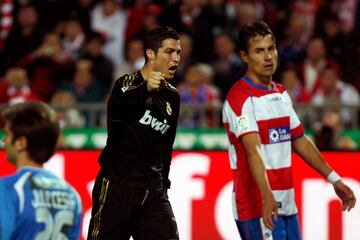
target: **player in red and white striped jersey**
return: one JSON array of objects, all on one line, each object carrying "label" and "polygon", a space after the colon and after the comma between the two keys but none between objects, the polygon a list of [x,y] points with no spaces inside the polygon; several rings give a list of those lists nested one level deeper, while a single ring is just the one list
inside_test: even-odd
[{"label": "player in red and white striped jersey", "polygon": [[293,150],[299,155],[315,170],[330,181],[334,186],[335,191],[342,201],[344,210],[349,210],[355,206],[356,199],[352,191],[331,168],[311,141],[304,134],[304,130],[298,117],[293,108],[291,100],[283,86],[274,82],[272,78],[277,67],[278,57],[274,35],[267,25],[260,20],[244,27],[240,33],[240,56],[247,65],[247,74],[232,86],[228,94],[223,107],[223,121],[230,141],[229,155],[234,178],[233,202],[235,219],[242,239],[301,239],[294,194],[294,188],[291,165],[291,151]]}]

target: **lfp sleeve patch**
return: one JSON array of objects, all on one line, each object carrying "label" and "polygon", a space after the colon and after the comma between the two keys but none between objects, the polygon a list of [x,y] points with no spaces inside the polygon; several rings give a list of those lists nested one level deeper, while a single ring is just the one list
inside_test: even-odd
[{"label": "lfp sleeve patch", "polygon": [[237,116],[236,128],[239,134],[249,131],[250,127],[249,126],[249,120],[247,116],[246,115],[242,115],[238,117]]}]

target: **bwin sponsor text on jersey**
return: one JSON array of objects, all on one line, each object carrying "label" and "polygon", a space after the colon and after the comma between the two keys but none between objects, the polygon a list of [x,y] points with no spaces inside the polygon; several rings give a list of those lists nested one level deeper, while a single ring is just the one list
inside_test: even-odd
[{"label": "bwin sponsor text on jersey", "polygon": [[170,125],[166,124],[168,120],[164,119],[164,122],[159,121],[158,119],[150,115],[151,111],[150,110],[146,110],[145,115],[144,113],[143,117],[138,121],[142,124],[146,125],[150,125],[154,130],[159,131],[163,134],[165,134],[168,130],[170,127]]}]

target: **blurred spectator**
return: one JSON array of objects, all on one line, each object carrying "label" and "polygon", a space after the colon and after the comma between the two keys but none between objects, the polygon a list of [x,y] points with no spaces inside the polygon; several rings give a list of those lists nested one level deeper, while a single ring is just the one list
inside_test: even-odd
[{"label": "blurred spectator", "polygon": [[207,62],[211,62],[214,55],[213,49],[214,41],[214,35],[215,35],[228,28],[231,22],[227,19],[226,6],[227,0],[209,0],[207,4],[200,4],[203,6],[201,12],[196,20],[197,27],[195,25],[191,32],[191,36],[194,41],[194,50],[193,48],[194,53],[200,61]]},{"label": "blurred spectator", "polygon": [[94,33],[89,34],[85,42],[85,47],[84,45],[83,51],[80,58],[86,58],[91,60],[94,64],[92,70],[98,81],[104,85],[106,89],[110,89],[113,81],[113,77],[114,67],[110,59],[105,56],[102,52],[105,40],[100,33],[92,32]]},{"label": "blurred spectator", "polygon": [[309,40],[311,36],[312,36],[315,29],[315,26],[316,14],[319,7],[320,0],[295,0],[293,4],[292,10],[292,14],[295,18],[299,18],[304,20],[305,21],[305,25],[301,40],[302,44],[306,44]]},{"label": "blurred spectator", "polygon": [[338,143],[341,131],[342,131],[342,127],[341,118],[339,114],[336,110],[330,110],[326,111],[322,118],[320,122],[314,125],[314,140],[316,145],[319,149],[320,150],[325,151],[330,150],[334,150],[338,149]]},{"label": "blurred spectator", "polygon": [[39,20],[43,25],[44,26],[46,31],[54,31],[54,27],[56,26],[59,21],[63,21],[66,17],[68,17],[71,10],[72,2],[74,1],[64,0],[22,0],[18,2],[23,2],[27,1],[29,2],[33,2],[39,12]]},{"label": "blurred spectator", "polygon": [[282,78],[281,76],[282,83],[292,100],[293,104],[304,103],[309,103],[310,101],[310,97],[306,90],[304,88],[295,70],[293,69],[286,69],[282,74]]},{"label": "blurred spectator", "polygon": [[247,25],[252,22],[259,19],[262,19],[264,13],[264,9],[262,5],[258,5],[259,6],[261,7],[257,8],[257,5],[252,2],[244,1],[238,1],[236,7],[236,11],[235,28],[239,30],[242,26]]},{"label": "blurred spectator", "polygon": [[354,79],[355,79],[354,83],[357,88],[357,89],[360,93],[360,44],[358,44],[360,41],[360,31],[359,31],[354,38],[355,42],[354,40],[352,51],[353,53],[352,64],[352,74],[354,75]]},{"label": "blurred spectator", "polygon": [[324,104],[327,102],[334,103],[338,103],[350,105],[356,105],[360,104],[359,95],[355,87],[349,84],[343,82],[339,77],[339,73],[330,66],[327,66],[323,71],[320,79],[321,83],[320,87],[316,92],[314,96],[312,101],[316,104]]},{"label": "blurred spectator", "polygon": [[279,59],[279,65],[278,72],[282,72],[284,67],[285,68],[290,65],[299,64],[303,60],[304,54],[305,44],[302,38],[303,33],[305,29],[305,23],[304,19],[296,17],[292,15],[289,20],[286,27],[284,32],[284,36],[283,40],[279,41],[278,45]]},{"label": "blurred spectator", "polygon": [[[314,95],[312,101],[315,105],[322,106],[329,104],[341,105],[360,106],[360,101],[359,94],[354,86],[344,82],[340,78],[339,73],[330,66],[326,66],[321,75],[320,82],[321,80],[321,85]],[[347,126],[351,126],[352,120],[357,112],[352,111],[348,108],[342,106],[341,115],[344,122]]]},{"label": "blurred spectator", "polygon": [[4,96],[3,97],[3,102],[11,105],[13,104],[25,102],[30,101],[40,101],[40,98],[35,94],[31,91],[26,70],[21,68],[9,68],[5,74],[5,78],[2,84],[5,84],[6,91],[6,95]]},{"label": "blurred spectator", "polygon": [[232,24],[233,32],[237,37],[238,32],[241,27],[259,19],[263,20],[268,23],[271,28],[275,28],[275,24],[277,20],[276,16],[276,12],[274,10],[272,6],[273,4],[267,1],[259,0],[243,0],[239,1],[235,0],[236,1],[228,1],[227,5],[228,7],[228,14],[230,9],[230,8],[234,8],[234,15],[230,19]]},{"label": "blurred spectator", "polygon": [[324,41],[327,53],[327,57],[333,59],[340,65],[342,69],[346,69],[347,65],[346,59],[347,61],[348,48],[347,44],[346,44],[348,40],[346,35],[341,31],[341,26],[336,14],[331,14],[333,15],[328,14],[326,18],[323,19],[322,23],[321,30],[319,30],[321,37]]},{"label": "blurred spectator", "polygon": [[0,22],[2,23],[0,26],[0,52],[1,52],[3,48],[4,40],[8,35],[12,27],[13,23],[13,12],[14,6],[12,0],[4,0],[0,2]]},{"label": "blurred spectator", "polygon": [[213,19],[209,19],[210,16],[206,13],[203,12],[207,1],[199,0],[182,0],[174,3],[176,4],[169,5],[164,9],[163,13],[160,18],[162,25],[168,25],[172,27],[181,33],[186,33],[190,35],[193,40],[193,49],[194,53],[200,61],[205,62],[210,62],[213,54],[212,50],[213,32],[212,28],[216,26],[212,24],[221,24],[219,23],[215,23]]},{"label": "blurred spectator", "polygon": [[83,26],[84,32],[87,34],[91,32],[90,21],[90,13],[96,2],[95,0],[77,0],[75,1],[70,1],[74,3],[73,4],[70,14],[70,15],[75,16],[78,18],[81,23],[81,26]]},{"label": "blurred spectator", "polygon": [[202,0],[180,0],[172,4],[168,3],[161,16],[161,25],[168,25],[174,28],[179,32],[186,32],[191,34],[195,28],[199,27],[196,21],[201,13],[204,4],[203,4]]},{"label": "blurred spectator", "polygon": [[[273,28],[278,42],[279,64],[276,78],[282,80],[295,104],[307,101],[306,91],[311,96],[315,94],[319,95],[321,84],[320,76],[324,68],[329,65],[341,76],[343,81],[355,85],[360,91],[360,36],[359,25],[360,0],[305,0],[285,1],[241,0],[171,0],[167,1],[155,0],[77,0],[73,1],[53,0],[49,1],[37,0],[11,0],[14,10],[2,8],[1,19],[5,19],[1,31],[10,31],[0,47],[0,78],[4,78],[6,70],[19,67],[25,69],[29,76],[27,85],[33,94],[45,101],[50,101],[52,94],[58,90],[57,86],[60,80],[71,79],[75,66],[73,60],[80,58],[92,59],[93,65],[90,72],[102,90],[104,85],[107,93],[115,77],[121,75],[124,69],[137,69],[143,60],[136,60],[140,52],[141,44],[138,40],[148,31],[162,24],[170,25],[182,33],[181,38],[182,51],[181,60],[173,84],[177,85],[183,81],[188,67],[198,62],[212,63],[215,71],[214,83],[220,88],[224,95],[235,81],[241,77],[245,67],[238,56],[235,40],[231,36],[236,35],[239,27],[256,19],[263,19]],[[0,82],[0,102],[7,102],[9,83],[7,79]],[[287,69],[296,66],[298,78],[294,72]],[[7,6],[8,0],[1,1],[0,6]],[[51,33],[45,35],[45,29],[57,32]],[[224,32],[233,33],[228,38]],[[11,24],[12,13],[15,18]],[[346,118],[344,125],[349,126]],[[299,85],[298,80],[302,83],[303,87]]]},{"label": "blurred spectator", "polygon": [[0,58],[0,74],[10,67],[14,66],[16,62],[24,56],[33,51],[41,44],[44,34],[43,28],[39,25],[38,16],[38,11],[34,6],[30,5],[20,6],[16,15],[16,20],[14,23],[14,25],[5,41],[3,55],[1,60]]},{"label": "blurred spectator", "polygon": [[220,89],[225,97],[227,93],[230,88],[242,75],[245,71],[245,66],[238,54],[237,51],[234,39],[230,34],[223,32],[222,33],[215,35],[214,46],[216,56],[212,64],[215,71],[215,77],[214,82]]},{"label": "blurred spectator", "polygon": [[194,64],[198,61],[197,60],[194,56],[193,51],[193,41],[190,35],[189,35],[185,33],[181,33],[180,36],[180,43],[181,47],[180,58],[181,59],[176,71],[176,73],[174,79],[172,80],[173,84],[177,86],[178,84],[182,82],[185,76],[185,73],[190,65]]},{"label": "blurred spectator", "polygon": [[56,84],[69,70],[73,65],[73,63],[68,55],[63,51],[60,36],[55,33],[51,32],[46,34],[44,38],[42,43],[36,50],[20,59],[17,65],[22,67],[28,69],[30,78],[30,85],[32,90],[43,99],[48,102],[55,90]]},{"label": "blurred spectator", "polygon": [[104,85],[99,82],[93,72],[92,72],[94,64],[90,59],[82,58],[77,61],[75,71],[73,75],[72,81],[62,81],[59,87],[59,89],[70,91],[74,95],[77,102],[80,103],[91,103],[102,102],[104,98],[107,91]]},{"label": "blurred spectator", "polygon": [[305,88],[308,93],[312,96],[316,91],[320,85],[319,75],[327,65],[331,66],[339,72],[341,71],[337,63],[332,60],[327,58],[325,45],[323,39],[317,37],[313,37],[309,42],[306,51],[306,56],[303,62],[299,66],[299,74],[300,78],[303,82]]},{"label": "blurred spectator", "polygon": [[66,20],[65,25],[64,36],[62,40],[63,47],[64,51],[73,61],[77,60],[79,56],[80,50],[85,40],[85,34],[82,26],[80,21],[78,19],[74,18],[69,18],[71,19]]},{"label": "blurred spectator", "polygon": [[[146,33],[160,26],[160,18],[162,11],[163,11],[161,7],[155,4],[151,4],[146,6],[145,11],[143,16],[142,27],[140,30],[135,33],[134,34],[133,38],[145,39],[144,38]],[[129,25],[128,28],[130,28]]]},{"label": "blurred spectator", "polygon": [[91,24],[92,30],[99,32],[104,36],[106,40],[104,46],[103,53],[111,60],[115,67],[120,67],[124,60],[124,56],[125,34],[127,23],[127,14],[124,9],[120,7],[117,0],[103,0],[97,4],[91,13]]},{"label": "blurred spectator", "polygon": [[115,80],[120,77],[127,73],[132,72],[130,73],[135,72],[141,69],[143,66],[145,62],[144,55],[144,50],[143,41],[139,39],[132,39],[127,43],[126,48],[126,60],[123,65],[115,70],[114,76],[114,80]]},{"label": "blurred spectator", "polygon": [[137,34],[143,30],[144,26],[144,20],[145,16],[148,12],[149,11],[157,11],[161,12],[161,8],[157,5],[151,4],[152,0],[137,0],[135,1],[124,1],[130,6],[126,6],[128,9],[128,20],[126,28],[126,42],[127,42],[137,36]]},{"label": "blurred spectator", "polygon": [[227,2],[226,0],[209,0],[207,4],[204,7],[201,13],[200,17],[204,19],[203,22],[208,24],[204,26],[208,31],[212,36],[220,31],[229,25],[229,21],[226,10]]},{"label": "blurred spectator", "polygon": [[275,18],[276,22],[275,26],[271,27],[272,28],[274,33],[277,38],[278,41],[280,42],[281,39],[286,30],[285,30],[289,23],[290,15],[292,11],[292,7],[293,1],[279,0],[277,1],[270,1],[273,6],[274,10],[274,14],[273,18]]},{"label": "blurred spectator", "polygon": [[[310,96],[305,89],[300,80],[297,74],[295,69],[289,68],[282,72],[281,79],[281,81],[292,101],[293,105],[301,104],[305,104],[309,103],[311,99]],[[308,109],[303,107],[298,107],[296,110],[297,114],[301,121],[304,126],[307,127],[312,125],[314,120],[316,120],[316,115],[312,109]]]},{"label": "blurred spectator", "polygon": [[319,150],[325,151],[330,150],[353,150],[358,147],[355,141],[351,137],[347,136],[342,136],[343,124],[339,111],[335,109],[328,109],[323,115],[321,121],[316,123],[313,128],[314,134],[314,141]]},{"label": "blurred spectator", "polygon": [[322,1],[321,0],[322,4],[317,14],[317,20],[320,25],[324,23],[323,22],[324,18],[326,18],[330,15],[336,15],[339,22],[339,25],[343,33],[347,34],[351,33],[354,29],[356,20],[357,6],[357,0],[330,0],[326,1]]},{"label": "blurred spectator", "polygon": [[71,92],[62,90],[57,90],[53,95],[50,102],[52,106],[56,108],[60,126],[62,129],[67,128],[81,128],[85,127],[85,119],[83,115],[77,110],[75,105],[77,102],[75,97]]},{"label": "blurred spectator", "polygon": [[151,4],[147,6],[146,11],[144,17],[143,27],[142,31],[145,32],[150,31],[160,26],[160,16],[163,10],[162,9],[160,6],[153,4]]},{"label": "blurred spectator", "polygon": [[[214,72],[211,66],[207,64],[199,63],[189,67],[187,71],[186,71],[184,83],[180,84],[178,88],[180,96],[180,103],[188,106],[183,108],[179,118],[179,126],[185,128],[208,127],[212,128],[219,127],[220,122],[216,122],[217,116],[217,112],[213,109],[221,105],[220,94],[219,90],[212,83]],[[188,109],[190,105],[192,109]]]}]

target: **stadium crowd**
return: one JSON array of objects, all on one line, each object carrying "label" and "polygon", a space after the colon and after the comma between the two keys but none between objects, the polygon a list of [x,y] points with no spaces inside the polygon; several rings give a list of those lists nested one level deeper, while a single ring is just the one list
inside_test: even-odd
[{"label": "stadium crowd", "polygon": [[[223,101],[232,84],[244,74],[245,66],[238,54],[237,35],[240,27],[257,19],[263,19],[274,31],[279,51],[279,66],[274,80],[283,83],[288,91],[295,105],[310,104],[320,107],[330,103],[336,107],[321,113],[314,121],[313,112],[299,110],[298,114],[305,123],[309,121],[320,136],[326,130],[335,136],[341,127],[354,128],[354,114],[358,116],[358,110],[352,111],[351,106],[359,106],[360,74],[360,0],[294,0],[290,1],[276,0],[269,1],[257,0],[57,0],[0,0],[1,11],[0,48],[0,103],[9,104],[31,100],[39,100],[53,104],[68,107],[63,114],[63,126],[81,127],[86,124],[85,116],[72,107],[78,103],[104,103],[114,81],[123,74],[139,70],[144,63],[142,38],[147,31],[162,25],[169,25],[181,34],[181,62],[173,82],[178,88],[183,106],[203,106],[184,111],[180,118],[179,127],[187,128],[198,127],[219,127],[218,115],[210,109],[221,107]],[[99,125],[104,123],[99,116]],[[351,107],[338,109],[342,105]]]}]

